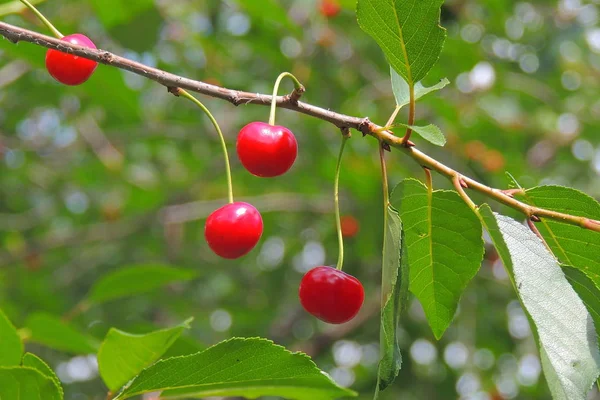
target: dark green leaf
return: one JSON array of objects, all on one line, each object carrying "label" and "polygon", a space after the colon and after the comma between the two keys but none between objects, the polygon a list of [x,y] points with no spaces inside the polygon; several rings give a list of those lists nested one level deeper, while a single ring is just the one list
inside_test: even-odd
[{"label": "dark green leaf", "polygon": [[29,367],[34,369],[40,372],[41,374],[50,379],[54,382],[59,391],[61,398],[63,397],[63,390],[60,381],[54,372],[45,362],[35,355],[31,353],[27,353],[23,356],[22,365],[25,367]]},{"label": "dark green leaf", "polygon": [[98,362],[100,375],[109,389],[114,392],[137,375],[144,369],[156,361],[174,342],[189,325],[193,319],[189,319],[177,326],[140,335],[132,334],[111,328],[107,334],[98,352]]},{"label": "dark green leaf", "polygon": [[374,38],[384,52],[389,63],[411,86],[424,78],[438,59],[446,37],[446,31],[439,24],[440,10],[443,0],[358,0],[357,7],[357,17],[360,27],[367,33]]},{"label": "dark green leaf", "polygon": [[588,391],[600,373],[600,356],[595,332],[591,317],[582,301],[567,280],[558,263],[539,238],[526,226],[508,217],[493,213],[487,204],[479,208],[483,221],[504,264],[513,274],[517,290],[523,304],[534,323],[538,334],[543,367],[551,391],[554,399],[575,400],[586,400]]},{"label": "dark green leaf", "polygon": [[80,332],[56,316],[44,313],[33,313],[27,320],[25,326],[29,333],[29,341],[41,344],[57,350],[78,354],[85,354],[96,353],[99,345],[95,339]]},{"label": "dark green leaf", "polygon": [[191,280],[196,276],[196,273],[190,270],[177,268],[161,265],[136,265],[138,266],[125,267],[117,270],[105,276],[94,284],[87,298],[88,302],[97,304],[129,296],[135,295],[152,291],[160,287],[176,281]]},{"label": "dark green leaf", "polygon": [[406,307],[408,300],[409,272],[402,223],[397,211],[391,207],[387,207],[387,213],[383,252],[382,281],[382,302],[380,336],[380,349],[381,357],[378,370],[378,390],[383,390],[394,381],[400,370],[402,362],[402,358],[397,340],[397,333],[400,314]]},{"label": "dark green leaf", "polygon": [[483,244],[481,222],[455,191],[435,191],[429,194],[427,187],[417,180],[409,179],[404,181],[394,190],[391,203],[399,208],[405,232],[408,260],[410,267],[410,289],[421,302],[430,325],[436,337],[440,338],[453,319],[460,297],[466,286],[478,271],[483,257]]},{"label": "dark green leaf", "polygon": [[0,366],[14,366],[19,365],[23,351],[23,345],[17,331],[0,308]]},{"label": "dark green leaf", "polygon": [[[390,68],[392,87],[397,106],[402,107],[409,104],[410,100],[410,90],[406,81],[392,68]],[[415,93],[415,101],[428,94],[434,91],[441,90],[450,83],[448,79],[444,78],[438,83],[430,87],[424,87],[421,82],[417,82],[414,87]]]},{"label": "dark green leaf", "polygon": [[0,367],[0,399],[13,400],[62,400],[62,394],[54,381],[44,375],[36,369],[28,367]]},{"label": "dark green leaf", "polygon": [[163,391],[162,396],[166,398],[175,397],[199,398],[211,396],[242,396],[252,398],[263,396],[277,396],[302,400],[325,400],[356,395],[352,391],[339,387],[326,375],[319,370],[309,357],[301,353],[292,353],[266,339],[253,338],[247,339],[233,338],[196,354],[162,360],[143,371],[117,396],[115,400],[125,399],[143,393],[155,391]]}]

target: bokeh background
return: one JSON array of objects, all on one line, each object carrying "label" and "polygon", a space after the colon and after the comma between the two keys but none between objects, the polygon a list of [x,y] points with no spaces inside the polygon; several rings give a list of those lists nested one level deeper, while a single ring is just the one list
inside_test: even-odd
[{"label": "bokeh background", "polygon": [[[77,303],[100,276],[131,265],[161,263],[196,270],[198,279],[93,308],[73,319],[74,327],[101,339],[110,326],[135,333],[168,326],[193,315],[196,319],[184,339],[178,340],[170,355],[199,350],[232,336],[264,336],[293,349],[306,351],[339,383],[359,391],[361,399],[371,398],[376,378],[379,333],[378,306],[382,236],[381,184],[376,142],[355,132],[346,149],[341,177],[342,212],[347,223],[345,270],[361,279],[368,295],[363,311],[354,322],[336,327],[319,322],[300,309],[296,289],[303,273],[314,266],[336,263],[337,249],[332,202],[333,176],[340,135],[333,125],[282,109],[276,120],[296,133],[301,152],[290,173],[275,179],[257,179],[242,168],[233,150],[237,131],[248,122],[268,119],[268,107],[249,105],[235,107],[220,100],[201,97],[222,125],[231,153],[235,198],[250,201],[262,211],[266,230],[257,248],[241,260],[223,261],[210,252],[203,238],[204,217],[226,201],[225,171],[217,136],[207,119],[191,103],[168,94],[166,88],[132,74],[101,65],[87,83],[76,88],[57,85],[43,68],[44,49],[25,43],[16,45],[0,40],[0,306],[19,327],[34,310],[63,315]],[[424,83],[431,84],[446,76],[452,84],[420,101],[417,106],[417,122],[438,124],[450,140],[444,149],[416,140],[422,149],[466,174],[498,188],[509,188],[508,170],[523,187],[562,183],[600,197],[600,96],[600,1],[447,0],[442,9],[442,24],[449,30],[444,52]],[[279,72],[291,71],[306,85],[305,101],[384,124],[394,107],[387,63],[374,41],[360,30],[354,17],[354,0],[340,0],[341,11],[336,16],[324,16],[320,0],[137,0],[35,1],[63,33],[85,32],[99,47],[174,73],[231,88],[268,94]],[[401,344],[405,363],[394,386],[382,393],[382,399],[549,399],[534,340],[498,256],[490,248],[479,272],[463,296],[454,323],[439,343],[435,340],[415,299],[402,319]],[[93,356],[66,354],[31,344],[27,346],[57,370],[69,400],[106,398]],[[417,164],[394,151],[387,156],[391,187],[407,177],[424,178]],[[29,11],[12,14],[19,1],[0,1],[1,20],[47,34],[46,30]],[[433,176],[436,188],[449,187],[443,178]],[[520,217],[494,203],[495,210]],[[289,81],[282,86],[282,94],[292,90]]]}]

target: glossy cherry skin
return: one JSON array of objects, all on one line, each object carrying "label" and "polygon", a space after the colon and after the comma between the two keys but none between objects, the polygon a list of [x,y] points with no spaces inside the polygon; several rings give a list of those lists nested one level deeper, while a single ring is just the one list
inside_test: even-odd
[{"label": "glossy cherry skin", "polygon": [[344,272],[328,266],[319,266],[308,271],[302,279],[299,289],[299,295],[300,301],[305,310],[317,318],[332,324],[338,324],[346,322],[352,319],[359,312],[364,300],[364,290],[362,285],[358,279]]},{"label": "glossy cherry skin", "polygon": [[216,210],[210,214],[206,221],[205,228],[205,238],[209,246],[214,253],[226,259],[236,259],[246,254],[252,250],[258,242],[263,232],[263,223],[261,215],[256,208],[249,204],[244,202],[235,202],[224,206]]},{"label": "glossy cherry skin", "polygon": [[261,177],[273,177],[281,175],[290,169],[296,159],[297,153],[297,142],[292,132],[283,126],[276,126],[261,122],[251,122],[242,128],[239,133],[237,139],[236,148],[239,159],[245,168],[254,175]]},{"label": "glossy cherry skin", "polygon": [[[98,63],[78,56],[61,52],[53,49],[49,49],[46,54],[46,60],[45,58],[46,67],[51,76],[61,83],[68,85],[78,85],[87,81],[97,67]],[[70,43],[96,49],[95,45],[87,36],[80,34],[73,34],[65,36],[61,39]]]}]

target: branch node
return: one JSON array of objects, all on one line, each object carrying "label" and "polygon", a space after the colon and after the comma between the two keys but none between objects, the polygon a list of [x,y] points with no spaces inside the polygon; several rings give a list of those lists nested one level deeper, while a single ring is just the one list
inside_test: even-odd
[{"label": "branch node", "polygon": [[344,137],[351,138],[351,135],[350,128],[346,126],[342,126],[344,127],[340,127],[341,132]]},{"label": "branch node", "polygon": [[372,124],[368,117],[364,117],[358,126],[358,130],[363,134],[363,138],[364,137],[368,135],[371,134],[372,130]]},{"label": "branch node", "polygon": [[469,188],[469,186],[467,182],[465,181],[463,177],[460,177],[459,180],[460,186],[464,188]]},{"label": "branch node", "polygon": [[529,218],[530,221],[535,222],[541,222],[541,219],[536,215],[531,215]]},{"label": "branch node", "polygon": [[168,86],[167,88],[168,92],[172,94],[177,97],[181,96],[180,95],[180,88],[178,87]]},{"label": "branch node", "polygon": [[390,152],[391,152],[391,148],[389,143],[385,142],[382,142],[382,148],[387,151]]},{"label": "branch node", "polygon": [[304,92],[306,91],[305,87],[303,85],[298,88],[294,90],[291,94],[288,95],[289,102],[294,105],[297,105],[299,100]]},{"label": "branch node", "polygon": [[517,194],[524,194],[524,190],[522,189],[508,189],[504,190],[501,190],[502,193],[512,198]]},{"label": "branch node", "polygon": [[415,143],[409,140],[407,140],[403,145],[408,148],[413,147],[417,146],[415,144]]},{"label": "branch node", "polygon": [[107,51],[104,51],[101,55],[100,53],[100,57],[104,63],[108,63],[109,64],[113,62],[114,56],[113,54]]}]

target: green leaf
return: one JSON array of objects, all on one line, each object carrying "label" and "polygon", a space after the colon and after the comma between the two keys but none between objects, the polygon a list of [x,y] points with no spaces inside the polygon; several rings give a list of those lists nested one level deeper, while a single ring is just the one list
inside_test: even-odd
[{"label": "green leaf", "polygon": [[109,29],[116,25],[118,25],[126,23],[139,14],[154,6],[154,0],[89,0],[94,9],[95,15],[98,19],[99,18],[104,28]]},{"label": "green leaf", "polygon": [[62,398],[64,394],[60,381],[52,369],[41,359],[35,355],[31,353],[27,353],[23,356],[22,365],[25,367],[29,367],[34,369],[38,371],[43,375],[53,381],[59,390],[60,396]]},{"label": "green leaf", "polygon": [[33,313],[27,320],[25,326],[30,334],[29,341],[41,344],[57,350],[63,351],[76,354],[85,354],[96,353],[99,346],[98,342],[93,338],[80,332],[65,322],[62,321],[56,316],[44,313]]},{"label": "green leaf", "polygon": [[534,233],[524,225],[508,217],[493,213],[487,204],[479,208],[485,225],[504,264],[513,274],[519,297],[535,325],[538,334],[543,368],[554,399],[583,400],[587,398],[587,393],[600,373],[600,356],[596,334],[590,315],[582,301],[566,279],[558,262]]},{"label": "green leaf", "polygon": [[416,133],[424,139],[435,145],[440,146],[444,146],[446,143],[446,139],[444,135],[441,131],[437,126],[432,124],[425,126],[416,126],[412,125],[398,124],[399,125],[410,128]]},{"label": "green leaf", "polygon": [[357,17],[360,27],[374,39],[382,49],[389,63],[399,75],[403,77],[410,86],[423,79],[438,59],[446,37],[446,30],[439,25],[440,10],[443,0],[358,0],[357,7]]},{"label": "green leaf", "polygon": [[435,336],[439,339],[452,321],[461,295],[468,283],[476,274],[483,258],[484,247],[482,237],[482,227],[477,217],[455,191],[435,191],[429,193],[427,187],[417,180],[407,179],[397,186],[392,195],[391,204],[399,210],[405,232],[408,260],[410,267],[410,289],[420,301]]},{"label": "green leaf", "polygon": [[87,298],[87,302],[97,304],[125,297],[153,291],[160,287],[176,281],[189,280],[193,279],[197,274],[190,270],[177,268],[161,265],[138,265],[120,269],[105,276],[94,284]]},{"label": "green leaf", "polygon": [[19,365],[23,351],[23,344],[16,329],[0,308],[0,366],[15,366]]},{"label": "green leaf", "polygon": [[109,389],[114,392],[137,375],[144,369],[156,361],[175,341],[180,336],[184,329],[188,329],[193,318],[191,318],[172,328],[160,330],[140,335],[132,334],[112,328],[108,332],[98,352],[98,362],[100,375]]},{"label": "green leaf", "polygon": [[381,312],[380,345],[381,357],[378,370],[378,390],[383,390],[393,383],[401,368],[402,358],[397,340],[397,331],[400,314],[405,309],[408,302],[409,268],[407,261],[406,252],[402,222],[398,213],[393,207],[387,207],[387,214],[383,250],[382,281],[382,300],[383,306]]},{"label": "green leaf", "polygon": [[299,26],[295,23],[293,21],[286,10],[279,1],[273,0],[254,1],[238,0],[235,2],[248,13],[252,20],[259,20],[265,22],[269,25],[273,25],[274,23],[281,24],[286,28],[297,33],[300,31]]},{"label": "green leaf", "polygon": [[567,266],[563,266],[563,271],[567,279],[585,305],[593,320],[598,340],[600,344],[600,290],[589,277],[588,277],[580,270]]},{"label": "green leaf", "polygon": [[[392,87],[397,106],[400,108],[410,103],[410,90],[407,82],[392,68],[390,68]],[[415,93],[415,101],[428,94],[434,91],[437,91],[442,89],[451,82],[445,78],[438,83],[430,87],[424,87],[421,82],[417,82],[414,87]]]},{"label": "green leaf", "polygon": [[62,400],[62,394],[54,381],[44,375],[36,369],[28,367],[0,367],[0,399],[13,400],[37,400],[41,399],[48,400]]},{"label": "green leaf", "polygon": [[[561,263],[580,269],[600,288],[600,237],[600,233],[548,219],[542,218],[541,223],[535,224],[553,253]],[[600,220],[600,204],[593,198],[581,192],[571,188],[559,186],[541,186],[527,190],[524,195],[517,195],[529,204],[559,212]]]},{"label": "green leaf", "polygon": [[177,357],[159,361],[139,374],[114,400],[118,400],[153,391],[161,391],[164,398],[177,397],[198,398],[212,396],[241,396],[252,398],[263,396],[277,396],[301,400],[324,400],[357,395],[353,392],[337,386],[327,375],[320,371],[307,355],[300,353],[292,353],[268,340],[257,338],[234,338],[218,344],[202,352],[187,356]]}]

